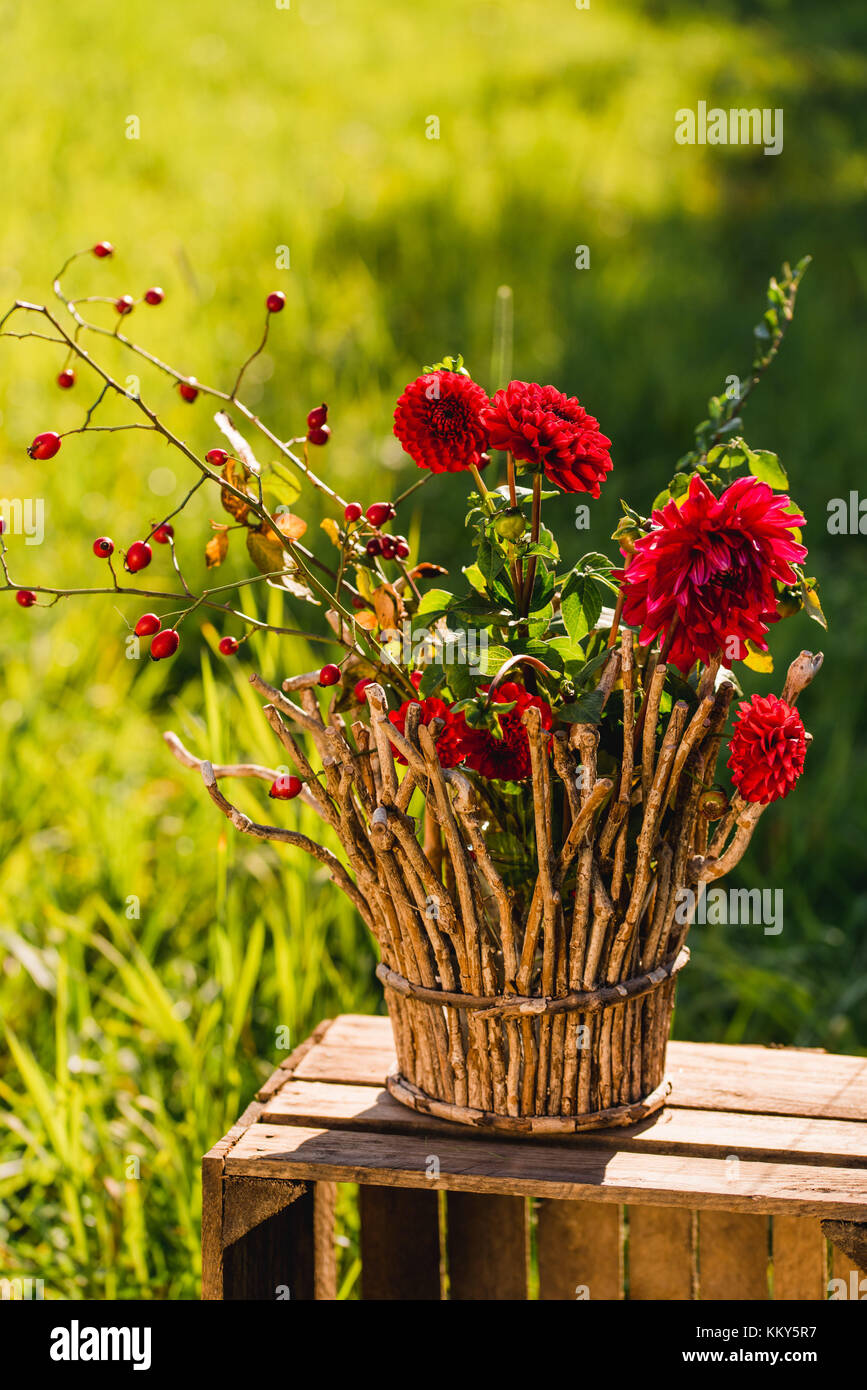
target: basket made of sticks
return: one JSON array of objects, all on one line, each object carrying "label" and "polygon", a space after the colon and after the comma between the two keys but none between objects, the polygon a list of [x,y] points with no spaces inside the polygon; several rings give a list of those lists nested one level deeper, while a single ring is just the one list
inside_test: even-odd
[{"label": "basket made of sticks", "polygon": [[[265,715],[305,784],[304,796],[343,847],[345,863],[325,846],[295,830],[254,823],[227,800],[217,784],[220,776],[273,776],[269,768],[199,765],[212,799],[242,832],[301,848],[325,865],[371,929],[382,958],[378,968],[395,1034],[398,1068],[387,1085],[399,1102],[445,1119],[522,1133],[570,1131],[631,1123],[663,1106],[667,1090],[664,1067],[677,975],[689,957],[684,945],[692,914],[682,904],[739,862],[764,807],[739,799],[708,807],[707,787],[712,783],[733,688],[710,663],[691,702],[680,700],[661,713],[667,665],[650,662],[638,681],[632,633],[623,632],[598,685],[603,710],[617,686],[623,717],[613,723],[622,751],[615,776],[597,776],[599,725],[578,723],[553,733],[544,732],[538,707],[524,711],[532,775],[527,795],[529,870],[519,883],[497,863],[491,791],[437,758],[438,721],[423,725],[421,704],[410,704],[402,733],[390,721],[383,687],[367,685],[370,724],[357,720],[349,731],[334,708],[322,715],[313,688],[317,676],[286,681],[283,693],[255,676],[252,683],[268,698]],[[791,665],[782,695],[792,705],[822,661],[804,652]],[[316,775],[289,724],[309,734],[322,760],[323,781]],[[196,764],[173,734],[167,736],[178,758]],[[719,817],[712,836],[708,811]]]},{"label": "basket made of sticks", "polygon": [[634,1123],[662,1107],[670,1087],[664,1076],[666,1045],[674,1002],[675,976],[690,957],[685,947],[672,962],[616,985],[554,997],[502,995],[485,998],[425,989],[379,964],[377,974],[383,984],[396,1042],[399,1069],[386,1079],[392,1097],[417,1110],[447,1120],[520,1133],[570,1132]]}]

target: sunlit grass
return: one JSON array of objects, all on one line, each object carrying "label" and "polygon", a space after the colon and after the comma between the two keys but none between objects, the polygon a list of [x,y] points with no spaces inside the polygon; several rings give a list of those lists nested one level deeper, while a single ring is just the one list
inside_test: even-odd
[{"label": "sunlit grass", "polygon": [[[779,633],[777,671],[800,646],[825,646],[826,668],[801,705],[815,741],[799,793],[766,816],[738,879],[785,889],[785,931],[773,938],[756,928],[702,929],[679,987],[678,1036],[854,1049],[866,1047],[867,901],[864,884],[865,539],[824,534],[826,500],[858,485],[863,435],[860,393],[853,388],[867,285],[859,222],[866,169],[859,129],[866,60],[852,39],[858,7],[731,3],[711,15],[677,3],[544,7],[530,1],[441,5],[435,15],[394,0],[364,10],[340,0],[239,6],[0,3],[6,59],[1,96],[6,214],[0,227],[0,300],[43,295],[66,252],[107,236],[119,247],[115,262],[81,261],[69,282],[79,293],[118,293],[163,284],[167,303],[132,315],[129,330],[184,371],[225,386],[259,334],[264,293],[280,286],[288,301],[247,397],[283,438],[296,433],[310,404],[329,399],[335,433],[317,463],[347,496],[393,495],[411,479],[390,435],[394,396],[421,364],[460,350],[487,386],[495,290],[505,282],[515,290],[515,372],[578,392],[614,439],[615,476],[594,510],[590,545],[606,548],[621,495],[646,508],[686,446],[708,395],[743,366],[766,279],[783,258],[814,252],[793,331],[746,424],[755,444],[779,449],[802,507],[832,633],[796,619]],[[245,677],[253,666],[272,679],[313,664],[311,653],[273,637],[253,638],[243,658],[225,663],[192,627],[172,664],[126,658],[124,640],[140,606],[108,600],[22,613],[6,596],[0,615],[0,1017],[0,1274],[44,1277],[47,1297],[195,1297],[198,1291],[199,1157],[233,1122],[279,1058],[278,1028],[298,1042],[324,1014],[381,1008],[372,943],[328,880],[290,853],[240,839],[160,741],[171,726],[198,755],[276,763],[280,754]],[[89,543],[104,531],[124,545],[181,496],[187,479],[173,455],[143,434],[71,440],[54,463],[37,471],[22,451],[37,429],[76,425],[96,393],[84,375],[71,393],[56,390],[57,350],[44,344],[0,342],[0,495],[46,499],[46,544],[9,543],[15,581],[91,585],[103,574]],[[776,160],[748,150],[675,149],[674,110],[730,96],[786,109],[786,151]],[[413,508],[424,554],[460,568],[462,481],[451,477],[418,495]],[[163,381],[147,381],[148,399],[201,450],[216,442],[207,403],[186,408]],[[217,501],[201,492],[177,532],[192,583],[204,581],[202,551]],[[241,808],[307,826],[307,811],[268,804],[263,784],[233,784]],[[358,1294],[354,1212],[347,1200],[342,1291]],[[567,556],[588,547],[567,499],[554,508]],[[156,468],[176,471],[175,491],[157,496],[149,482]],[[591,271],[574,269],[577,243],[591,246]],[[221,576],[246,573],[244,553],[232,554]],[[124,138],[129,113],[141,118],[141,140]],[[322,509],[305,503],[314,545]],[[274,268],[281,245],[290,246],[291,271]],[[148,573],[163,581],[171,571],[163,554]],[[429,114],[440,118],[440,140],[424,136]],[[779,675],[749,685],[779,690]],[[109,344],[111,365],[132,370]]]}]

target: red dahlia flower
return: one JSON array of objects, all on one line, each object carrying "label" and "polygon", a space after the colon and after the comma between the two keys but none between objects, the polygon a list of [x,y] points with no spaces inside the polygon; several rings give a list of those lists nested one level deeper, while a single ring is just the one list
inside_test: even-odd
[{"label": "red dahlia flower", "polygon": [[806,748],[805,729],[799,713],[776,695],[765,696],[753,695],[751,701],[741,703],[729,747],[728,767],[732,770],[732,780],[743,798],[749,802],[766,804],[786,796],[792,789],[803,771]]},{"label": "red dahlia flower", "polygon": [[[531,695],[521,686],[514,682],[507,682],[497,688],[491,700],[494,724],[499,726],[499,735],[493,729],[478,731],[483,735],[464,748],[464,760],[469,767],[490,780],[524,781],[532,774],[528,734],[522,723],[523,712],[532,704],[540,710],[543,730],[549,730],[553,724],[553,716],[550,706],[542,698]],[[514,708],[498,713],[497,705],[511,704]]]},{"label": "red dahlia flower", "polygon": [[586,492],[598,499],[601,483],[612,466],[609,450],[612,441],[601,433],[597,420],[587,413],[576,398],[568,397],[553,387],[512,380],[506,388],[497,392],[480,416],[488,434],[490,447],[511,452],[517,460],[541,467],[549,480],[565,492]]},{"label": "red dahlia flower", "polygon": [[615,573],[624,585],[623,622],[640,628],[639,641],[645,646],[667,630],[676,615],[679,619],[668,658],[685,673],[698,658],[705,662],[721,651],[726,659],[744,659],[747,638],[765,651],[768,625],[778,620],[774,582],[798,583],[791,563],[803,560],[807,552],[791,532],[805,522],[787,496],[775,494],[768,485],[751,477],[737,479],[717,498],[697,474],[691,478],[688,495],[680,507],[673,499],[653,514],[653,530],[634,541],[634,553],[623,570]]},{"label": "red dahlia flower", "polygon": [[[411,703],[420,703],[422,708],[421,723],[426,725],[435,719],[445,720],[445,726],[436,740],[436,749],[442,767],[453,767],[463,761],[468,750],[484,736],[468,727],[462,712],[454,713],[449,705],[437,697],[428,697],[420,701],[405,701],[398,710],[389,713],[389,719],[401,734],[405,734],[406,715]],[[398,763],[405,764],[405,758],[395,748],[394,755]]]},{"label": "red dahlia flower", "polygon": [[480,411],[489,403],[485,391],[467,376],[447,370],[438,370],[419,377],[407,386],[396,404],[394,433],[415,463],[436,473],[461,471],[480,466],[487,443],[487,436],[480,422]]}]

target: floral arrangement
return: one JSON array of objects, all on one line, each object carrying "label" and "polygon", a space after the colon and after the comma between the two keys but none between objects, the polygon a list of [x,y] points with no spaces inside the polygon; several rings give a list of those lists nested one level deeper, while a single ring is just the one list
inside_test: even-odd
[{"label": "floral arrangement", "polygon": [[[85,592],[148,601],[131,625],[156,661],[173,658],[198,614],[220,615],[222,656],[234,661],[257,629],[289,633],[333,648],[317,670],[289,675],[279,690],[250,675],[293,771],[199,761],[168,733],[175,756],[200,770],[213,800],[241,831],[294,845],[317,858],[352,900],[376,937],[402,1072],[389,1084],[400,1100],[459,1119],[526,1129],[624,1122],[662,1102],[664,1045],[686,929],[676,913],[677,893],[720,877],[740,859],[764,806],[789,794],[803,771],[808,739],[795,701],[822,661],[806,652],[792,665],[781,693],[740,702],[728,747],[731,790],[717,782],[717,764],[736,682],[733,663],[772,672],[768,640],[776,624],[802,610],[824,624],[815,581],[805,573],[804,516],[788,494],[787,476],[775,453],[750,447],[742,433],[742,407],[780,349],[807,260],[771,281],[748,378],[712,399],[691,447],[645,516],[624,502],[616,533],[620,563],[596,549],[567,565],[543,516],[545,500],[563,493],[597,500],[612,471],[612,440],[578,400],[553,387],[516,380],[489,396],[457,356],[428,367],[399,395],[393,432],[423,476],[394,501],[348,501],[314,471],[310,461],[332,438],[327,404],[310,409],[303,432],[282,440],[242,400],[244,378],[286,302],[281,291],[268,294],[262,339],[227,391],[205,385],[148,353],[122,330],[134,309],[163,303],[161,287],[134,296],[71,298],[64,277],[81,252],[68,260],[53,283],[59,308],[18,300],[0,321],[0,334],[44,339],[61,349],[60,390],[92,382],[98,391],[78,429],[38,432],[27,450],[34,463],[48,463],[77,436],[103,428],[148,430],[183,456],[194,479],[182,502],[124,548],[103,535],[91,547],[107,578],[90,589],[30,587],[12,576],[8,537],[0,535],[3,588],[29,609]],[[465,526],[474,555],[457,583],[392,528],[412,493],[442,473],[464,473],[471,484]],[[175,523],[204,484],[214,486],[227,521],[212,522],[204,553],[209,570],[221,566],[236,532],[243,535],[255,574],[196,593],[187,582],[180,552],[190,540]],[[286,826],[254,823],[227,800],[218,783],[235,775],[264,778],[275,801],[304,798],[345,855]],[[190,406],[210,397],[219,439],[201,456],[150,403],[168,386]],[[281,590],[288,610],[304,608],[322,617],[319,628],[273,625],[238,606],[237,590],[257,583]],[[93,344],[108,335],[150,369],[154,397],[130,392],[100,363]],[[304,545],[303,487],[319,490],[334,512],[322,524],[326,555]],[[152,566],[156,546],[168,554],[169,579],[155,589],[126,581]],[[98,410],[112,396],[129,405],[132,421],[102,426]],[[113,328],[86,317],[98,303],[109,305]],[[260,465],[250,438],[262,440],[276,461]],[[114,249],[102,241],[91,252],[105,262]]]}]

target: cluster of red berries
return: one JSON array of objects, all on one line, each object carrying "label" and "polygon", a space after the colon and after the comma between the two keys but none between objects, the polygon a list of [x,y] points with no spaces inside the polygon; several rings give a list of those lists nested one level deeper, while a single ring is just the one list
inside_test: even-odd
[{"label": "cluster of red berries", "polygon": [[178,649],[180,640],[178,632],[173,629],[162,629],[160,619],[155,613],[145,613],[137,622],[134,629],[135,635],[139,637],[151,636],[150,654],[155,661],[167,658],[175,654]]},{"label": "cluster of red berries", "polygon": [[[396,509],[391,502],[379,502],[371,504],[364,513],[361,503],[351,502],[345,508],[344,514],[346,522],[351,526],[357,525],[363,515],[371,527],[378,533],[384,524],[396,517]],[[393,536],[389,535],[373,534],[364,545],[368,555],[373,558],[381,557],[386,560],[405,560],[409,555],[410,551],[407,539],[401,535]]]},{"label": "cluster of red berries", "polygon": [[307,420],[308,431],[307,436],[307,442],[317,446],[324,446],[330,437],[330,428],[326,423],[328,411],[328,405],[323,402],[321,406],[314,408],[308,413]]}]

